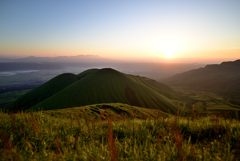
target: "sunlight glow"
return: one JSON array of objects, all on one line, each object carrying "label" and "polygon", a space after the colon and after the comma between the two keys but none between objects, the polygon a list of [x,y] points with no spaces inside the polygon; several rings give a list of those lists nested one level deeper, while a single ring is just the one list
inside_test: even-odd
[{"label": "sunlight glow", "polygon": [[166,58],[170,59],[175,57],[177,53],[178,51],[179,53],[179,49],[178,44],[170,42],[168,42],[164,44],[163,49],[165,55],[165,59]]},{"label": "sunlight glow", "polygon": [[166,53],[165,57],[169,59],[174,57],[173,53],[169,52],[167,53]]}]

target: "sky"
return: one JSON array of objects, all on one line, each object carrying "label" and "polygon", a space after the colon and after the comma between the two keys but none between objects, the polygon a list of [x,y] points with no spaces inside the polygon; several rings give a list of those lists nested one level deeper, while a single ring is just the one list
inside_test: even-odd
[{"label": "sky", "polygon": [[193,61],[200,60],[232,60],[239,59],[240,55],[240,0],[143,0],[38,0],[0,0],[0,57],[9,57],[13,58],[31,56],[47,56],[51,57],[60,56],[91,55],[97,55],[108,58],[119,59],[149,59],[170,61],[179,60],[184,61],[189,60]]}]

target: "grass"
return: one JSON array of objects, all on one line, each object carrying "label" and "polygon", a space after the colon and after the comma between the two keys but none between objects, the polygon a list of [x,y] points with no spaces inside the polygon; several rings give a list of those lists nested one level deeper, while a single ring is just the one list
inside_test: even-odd
[{"label": "grass", "polygon": [[127,107],[123,104],[100,104],[88,106],[58,110],[23,113],[0,113],[0,156],[1,160],[238,160],[240,156],[239,146],[240,142],[240,124],[238,116],[227,119],[219,115],[211,113],[203,116],[197,115],[193,112],[190,116],[184,117],[168,115],[157,110],[153,110],[134,107]]},{"label": "grass", "polygon": [[205,112],[210,111],[214,112],[233,111],[239,110],[240,108],[238,100],[236,99],[233,100],[227,97],[224,97],[214,93],[201,91],[191,90],[183,90],[179,88],[177,88],[176,90],[181,96],[187,98],[183,101],[185,101],[186,105],[187,108],[184,110],[189,110],[189,108],[191,112],[191,108],[194,107],[197,112]]}]

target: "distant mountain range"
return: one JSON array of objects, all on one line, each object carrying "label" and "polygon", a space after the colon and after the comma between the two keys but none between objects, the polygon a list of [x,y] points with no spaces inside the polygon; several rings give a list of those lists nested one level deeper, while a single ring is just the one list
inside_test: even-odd
[{"label": "distant mountain range", "polygon": [[[46,57],[36,57],[32,56],[24,58],[18,59],[6,59],[0,58],[0,72],[14,71],[35,70],[58,70],[65,69],[69,67],[78,68],[90,69],[91,68],[113,68],[125,73],[136,75],[140,75],[160,81],[162,79],[173,75],[179,73],[205,66],[205,64],[189,63],[190,64],[182,63],[169,63],[165,62],[159,63],[155,62],[144,62],[144,60],[141,62],[136,59],[136,61],[132,60],[134,59],[128,60],[120,60],[104,58],[100,56],[96,55],[80,55],[76,56]],[[68,71],[71,72],[76,72],[74,71]]]},{"label": "distant mountain range", "polygon": [[187,89],[200,90],[218,93],[229,97],[236,98],[240,98],[240,60],[235,60],[237,61],[229,62],[224,62],[218,65],[207,65],[206,67],[198,69],[193,70],[179,74],[163,80],[163,82],[171,86],[176,87]]},{"label": "distant mountain range", "polygon": [[38,63],[47,62],[64,63],[101,63],[108,62],[112,61],[112,60],[98,56],[99,55],[79,55],[77,56],[68,56],[50,57],[39,57],[31,56],[23,58],[17,59],[0,59],[0,62],[40,62]]},{"label": "distant mountain range", "polygon": [[17,59],[1,59],[0,57],[0,72],[9,71],[33,70],[56,70],[65,68],[70,66],[71,67],[89,67],[89,68],[93,66],[102,66],[106,64],[113,64],[119,61],[113,60],[112,60],[98,56],[99,55],[80,55],[76,56],[69,56],[49,57],[37,57],[33,56]]},{"label": "distant mountain range", "polygon": [[105,68],[103,69],[93,69],[87,70],[77,75],[68,73],[59,75],[51,80],[27,93],[14,102],[9,108],[14,110],[31,109],[35,110],[40,109],[46,110],[59,109],[73,107],[77,107],[94,104],[105,103],[123,103],[135,106],[161,110],[165,112],[174,113],[178,110],[177,100],[181,100],[175,91],[166,85],[150,79],[143,77],[130,75],[119,72],[110,68]]}]

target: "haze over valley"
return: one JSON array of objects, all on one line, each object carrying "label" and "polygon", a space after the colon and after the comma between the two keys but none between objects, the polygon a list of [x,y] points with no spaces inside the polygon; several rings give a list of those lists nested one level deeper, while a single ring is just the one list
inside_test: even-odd
[{"label": "haze over valley", "polygon": [[56,76],[63,73],[71,73],[78,74],[90,68],[108,68],[110,67],[124,73],[143,76],[154,79],[159,81],[164,78],[174,75],[178,73],[205,66],[205,64],[193,63],[168,63],[146,62],[135,62],[116,60],[109,59],[103,58],[99,56],[95,56],[79,55],[81,56],[67,57],[58,57],[54,58],[46,57],[29,57],[18,59],[0,59],[0,83],[1,81],[0,89],[0,93],[16,90],[20,90],[31,89],[38,86]]}]

